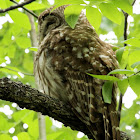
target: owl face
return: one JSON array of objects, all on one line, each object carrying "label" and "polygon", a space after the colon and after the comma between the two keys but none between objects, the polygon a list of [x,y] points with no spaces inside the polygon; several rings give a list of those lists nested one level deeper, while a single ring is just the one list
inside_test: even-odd
[{"label": "owl face", "polygon": [[63,6],[56,8],[58,9],[53,10],[54,6],[46,10],[42,13],[41,14],[38,19],[39,23],[39,42],[41,42],[46,35],[51,31],[63,25],[67,25],[66,21],[65,20],[64,14],[64,10],[68,5],[64,6]]}]

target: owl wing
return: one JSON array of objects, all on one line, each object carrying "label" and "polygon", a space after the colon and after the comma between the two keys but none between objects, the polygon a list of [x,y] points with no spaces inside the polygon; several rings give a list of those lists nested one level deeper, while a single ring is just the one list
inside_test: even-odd
[{"label": "owl wing", "polygon": [[[115,139],[120,140],[120,134],[116,129],[119,125],[118,117],[116,111],[116,107],[115,86],[113,90],[112,104],[105,104],[102,97],[102,88],[104,81],[99,79],[93,78],[86,73],[90,73],[100,75],[105,75],[118,67],[117,61],[113,51],[109,44],[107,44],[101,41],[93,29],[86,26],[82,27],[78,27],[74,30],[70,29],[63,32],[59,31],[54,37],[54,41],[55,39],[57,43],[50,44],[52,45],[54,50],[52,62],[54,65],[55,69],[62,77],[64,83],[67,90],[67,97],[70,104],[74,112],[78,117],[80,119],[86,124],[96,140],[100,140],[102,139],[109,140],[112,136],[114,140]],[[104,126],[104,131],[103,129]],[[111,137],[110,135],[111,132]]]}]

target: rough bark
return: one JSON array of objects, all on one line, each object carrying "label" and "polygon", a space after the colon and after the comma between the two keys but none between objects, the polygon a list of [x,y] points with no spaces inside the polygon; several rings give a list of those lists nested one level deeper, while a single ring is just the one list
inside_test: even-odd
[{"label": "rough bark", "polygon": [[[21,108],[25,108],[36,111],[36,112],[40,112],[44,115],[47,115],[61,122],[66,126],[69,126],[74,130],[82,131],[85,134],[90,138],[92,138],[92,136],[91,134],[85,125],[85,124],[80,121],[73,113],[70,106],[61,102],[61,101],[55,99],[50,97],[47,95],[42,93],[35,89],[30,87],[30,86],[22,84],[21,82],[15,82],[7,78],[4,78],[0,79],[0,99],[12,102],[16,102]],[[129,139],[123,131],[121,134],[122,140],[126,138],[126,140],[128,139],[129,140],[130,138]]]},{"label": "rough bark", "polygon": [[83,132],[91,138],[91,134],[90,133],[86,128],[86,127],[73,113],[70,106],[65,104],[58,100],[52,98],[47,95],[42,93],[35,89],[30,87],[30,86],[22,84],[21,82],[14,82],[7,78],[2,78],[4,79],[0,79],[0,99],[12,102],[15,102],[22,108],[26,107],[25,108],[36,111],[36,112],[40,112],[44,115],[47,115],[61,122],[66,126],[69,126],[74,130],[82,131]]}]

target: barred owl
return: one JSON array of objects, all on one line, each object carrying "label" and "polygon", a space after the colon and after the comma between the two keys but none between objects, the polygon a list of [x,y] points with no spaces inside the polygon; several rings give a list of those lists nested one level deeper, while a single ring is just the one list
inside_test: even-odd
[{"label": "barred owl", "polygon": [[116,59],[115,55],[110,45],[100,40],[94,29],[87,20],[85,15],[81,12],[77,23],[74,29],[69,26],[65,20],[64,11],[67,6],[61,6],[52,11],[53,8],[48,9],[43,12],[39,17],[39,48],[35,58],[34,67],[35,78],[39,89],[50,96],[58,99],[65,103],[70,105],[73,111],[78,118],[84,123],[85,123],[92,135],[94,140],[120,140],[119,122],[116,109],[116,87],[114,86],[112,93],[112,100],[111,104],[105,103],[102,96],[102,87],[105,81],[91,77],[87,73],[99,75],[105,75],[114,69],[118,68],[118,63]]}]

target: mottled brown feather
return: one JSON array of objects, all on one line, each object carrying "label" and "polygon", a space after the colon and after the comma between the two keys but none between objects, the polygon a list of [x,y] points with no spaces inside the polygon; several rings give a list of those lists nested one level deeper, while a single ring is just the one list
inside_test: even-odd
[{"label": "mottled brown feather", "polygon": [[[115,55],[110,45],[100,40],[98,36],[93,28],[89,23],[82,12],[80,16],[75,28],[71,29],[65,21],[64,14],[65,5],[56,9],[50,13],[51,8],[43,12],[39,17],[39,32],[40,43],[38,51],[36,55],[34,66],[34,71],[37,84],[40,90],[52,97],[57,98],[71,106],[73,111],[78,118],[84,123],[85,123],[92,134],[95,140],[112,140],[120,140],[120,133],[117,129],[119,125],[118,115],[116,111],[116,85],[114,85],[112,96],[112,100],[111,104],[105,104],[102,95],[102,87],[105,81],[91,77],[86,73],[105,75],[114,69],[118,68],[118,63],[116,59]],[[51,26],[49,22],[53,22]]]}]

